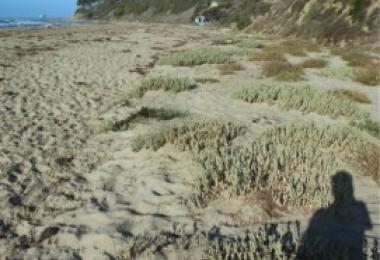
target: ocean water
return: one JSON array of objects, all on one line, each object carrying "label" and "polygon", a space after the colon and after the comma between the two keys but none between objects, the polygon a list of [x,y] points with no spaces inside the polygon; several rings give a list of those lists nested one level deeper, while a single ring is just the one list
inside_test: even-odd
[{"label": "ocean water", "polygon": [[78,26],[84,24],[81,22],[76,22],[68,20],[56,19],[15,19],[9,18],[11,19],[6,19],[0,18],[0,29],[5,28],[42,28],[57,27]]}]

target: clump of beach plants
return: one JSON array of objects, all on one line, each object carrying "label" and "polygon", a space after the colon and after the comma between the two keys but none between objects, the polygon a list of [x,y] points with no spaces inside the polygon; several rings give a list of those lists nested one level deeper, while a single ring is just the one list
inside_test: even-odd
[{"label": "clump of beach plants", "polygon": [[292,110],[292,109],[301,111],[305,113],[309,113],[313,112],[323,115],[328,115],[334,117],[343,116],[353,118],[364,118],[368,117],[368,113],[362,110],[353,102],[347,98],[334,96],[325,91],[307,85],[279,84],[274,85],[261,85],[254,87],[246,87],[241,89],[236,93],[236,97],[250,103],[267,103],[271,105],[276,105],[283,109]]},{"label": "clump of beach plants", "polygon": [[190,89],[194,87],[194,85],[190,79],[186,78],[181,78],[165,76],[160,76],[156,77],[153,77],[146,79],[143,80],[140,85],[139,85],[129,94],[133,97],[139,97],[139,98],[143,97],[146,92],[151,91],[161,90],[175,92],[175,93],[183,91]]},{"label": "clump of beach plants", "polygon": [[335,159],[332,154],[325,153],[311,146],[308,150],[296,144],[284,146],[273,142],[273,137],[269,138],[265,135],[243,146],[233,144],[234,139],[244,132],[242,127],[229,122],[225,122],[205,120],[197,120],[192,119],[180,122],[176,121],[148,135],[144,135],[136,138],[135,152],[143,148],[159,149],[163,144],[172,143],[178,150],[191,152],[195,160],[200,163],[204,170],[194,187],[194,195],[188,200],[198,206],[206,206],[208,201],[220,196],[233,196],[249,194],[260,191],[266,192],[276,205],[287,207],[319,207],[327,204],[330,200],[330,184],[329,177],[337,167]]},{"label": "clump of beach plants", "polygon": [[234,52],[225,50],[222,50],[218,48],[201,48],[199,49],[195,49],[182,52],[174,53],[168,55],[164,57],[160,60],[160,65],[184,66],[193,66],[205,64],[222,64],[230,62]]}]

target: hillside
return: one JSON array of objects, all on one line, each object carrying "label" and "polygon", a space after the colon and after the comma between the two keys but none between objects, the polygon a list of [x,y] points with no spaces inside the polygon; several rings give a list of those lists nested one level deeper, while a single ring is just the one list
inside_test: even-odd
[{"label": "hillside", "polygon": [[212,1],[192,0],[165,0],[161,1],[153,0],[138,1],[134,0],[78,0],[78,9],[75,15],[75,19],[99,19],[114,20],[118,19],[148,21],[179,22],[191,22],[196,15],[205,15],[213,21],[224,25],[237,27],[239,29],[244,29],[248,32],[252,31],[287,36],[293,35],[334,41],[352,39],[367,36],[375,36],[379,24],[380,2],[373,0],[290,0],[279,1],[273,0],[231,0],[219,1],[217,7],[210,7]]}]

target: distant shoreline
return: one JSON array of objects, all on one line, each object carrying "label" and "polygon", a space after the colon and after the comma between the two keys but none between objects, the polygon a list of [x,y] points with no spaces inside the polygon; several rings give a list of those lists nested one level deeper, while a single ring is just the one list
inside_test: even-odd
[{"label": "distant shoreline", "polygon": [[0,30],[3,29],[24,29],[49,28],[64,27],[81,26],[87,24],[87,22],[79,21],[75,21],[70,18],[66,19],[46,19],[20,18],[0,18]]}]

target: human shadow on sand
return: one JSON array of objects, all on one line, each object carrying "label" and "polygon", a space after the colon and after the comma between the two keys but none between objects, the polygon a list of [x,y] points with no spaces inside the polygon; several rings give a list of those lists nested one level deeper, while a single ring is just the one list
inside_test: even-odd
[{"label": "human shadow on sand", "polygon": [[297,259],[348,259],[359,260],[366,259],[365,251],[365,231],[371,229],[372,226],[366,205],[361,201],[355,200],[352,179],[350,174],[344,171],[338,171],[332,178],[332,190],[334,198],[334,202],[329,207],[320,209],[316,212],[310,221],[307,229],[302,238],[297,254]]}]

